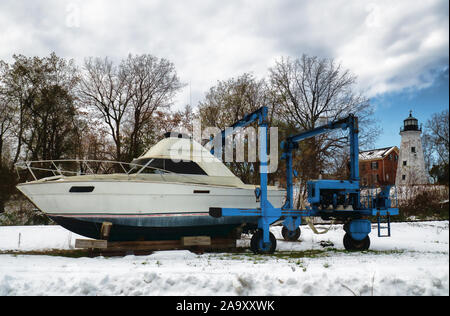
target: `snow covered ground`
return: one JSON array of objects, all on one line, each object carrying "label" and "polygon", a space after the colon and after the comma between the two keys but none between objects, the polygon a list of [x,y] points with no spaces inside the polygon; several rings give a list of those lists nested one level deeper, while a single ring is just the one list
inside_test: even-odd
[{"label": "snow covered ground", "polygon": [[[270,256],[255,256],[249,252],[235,253],[213,253],[198,255],[185,251],[171,251],[157,252],[148,256],[130,256],[115,258],[74,258],[38,255],[0,254],[0,296],[11,295],[142,295],[199,296],[339,295],[449,295],[449,221],[444,222],[392,223],[392,238],[377,238],[374,225],[371,237],[371,250],[363,253],[349,253],[344,251],[342,240],[344,233],[341,225],[334,225],[326,235],[314,235],[308,226],[302,226],[301,242],[286,242],[281,239],[280,227],[273,227],[272,230],[278,240],[277,254]],[[58,226],[36,226],[32,227],[0,227],[0,251],[39,251],[51,249],[72,249],[78,236]],[[250,241],[248,236],[237,243],[243,247],[248,247]],[[324,248],[321,243],[326,242],[329,248]]]}]

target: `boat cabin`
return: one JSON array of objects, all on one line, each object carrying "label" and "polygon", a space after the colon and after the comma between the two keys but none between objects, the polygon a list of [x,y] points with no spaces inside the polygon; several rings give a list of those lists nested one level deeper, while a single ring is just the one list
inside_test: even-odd
[{"label": "boat cabin", "polygon": [[197,142],[187,137],[179,136],[183,134],[166,134],[166,138],[160,141],[142,156],[131,162],[137,166],[129,173],[171,173],[193,175],[217,176],[224,177],[236,177],[218,158],[213,155],[205,148]]}]

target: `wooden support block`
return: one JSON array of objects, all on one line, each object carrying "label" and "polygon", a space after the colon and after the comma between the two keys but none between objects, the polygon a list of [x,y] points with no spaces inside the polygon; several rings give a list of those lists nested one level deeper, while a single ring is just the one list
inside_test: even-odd
[{"label": "wooden support block", "polygon": [[108,246],[108,242],[105,240],[94,240],[80,239],[76,239],[75,244],[75,248],[79,248],[83,249],[87,248],[98,249],[106,249]]},{"label": "wooden support block", "polygon": [[194,237],[183,237],[181,240],[182,247],[183,246],[210,246],[211,244],[211,237],[207,236],[196,236]]},{"label": "wooden support block", "polygon": [[93,255],[118,256],[124,256],[130,253],[147,255],[154,251],[173,250],[189,249],[190,250],[198,253],[202,253],[208,249],[218,251],[237,247],[236,246],[236,239],[220,238],[212,238],[208,236],[199,236],[195,237],[184,237],[179,240],[155,241],[136,241],[114,242],[109,242],[106,240],[77,239],[75,243],[75,248],[81,248],[93,250]]},{"label": "wooden support block", "polygon": [[108,250],[119,251],[125,251],[130,250],[137,251],[164,250],[168,250],[177,249],[181,247],[181,242],[178,240],[173,241],[138,241],[116,242],[108,242]]},{"label": "wooden support block", "polygon": [[103,240],[108,240],[111,228],[112,227],[112,223],[108,222],[103,222],[101,227],[100,238]]},{"label": "wooden support block", "polygon": [[236,248],[236,239],[225,239],[216,238],[212,239],[211,247],[214,248],[225,248],[223,249],[230,248]]}]

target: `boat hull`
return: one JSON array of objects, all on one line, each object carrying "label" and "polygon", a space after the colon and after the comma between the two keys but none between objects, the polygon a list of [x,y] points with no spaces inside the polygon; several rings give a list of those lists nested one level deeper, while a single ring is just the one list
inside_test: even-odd
[{"label": "boat hull", "polygon": [[[41,182],[22,184],[18,187],[37,207],[57,223],[67,229],[83,236],[96,239],[100,237],[102,223],[107,222],[112,223],[109,241],[161,240],[175,240],[185,236],[198,236],[227,237],[240,227],[246,229],[257,228],[257,217],[234,217],[214,218],[209,215],[209,207],[238,208],[256,208],[260,205],[256,200],[253,189],[247,188],[227,187],[179,183],[132,181],[57,181],[53,182]],[[281,206],[285,193],[281,190],[271,190],[268,194],[273,205]]]},{"label": "boat hull", "polygon": [[253,218],[237,218],[224,222],[216,219],[210,220],[205,220],[207,216],[203,216],[193,216],[187,221],[176,216],[168,217],[167,225],[162,226],[150,221],[143,225],[138,226],[135,222],[128,219],[113,217],[91,218],[59,216],[50,216],[50,218],[63,227],[73,232],[83,236],[95,239],[99,238],[102,225],[105,221],[113,224],[110,231],[108,241],[145,241],[168,240],[177,240],[187,236],[200,236],[223,237],[223,238],[235,236],[237,228],[241,228],[244,230],[254,229],[258,226]]}]

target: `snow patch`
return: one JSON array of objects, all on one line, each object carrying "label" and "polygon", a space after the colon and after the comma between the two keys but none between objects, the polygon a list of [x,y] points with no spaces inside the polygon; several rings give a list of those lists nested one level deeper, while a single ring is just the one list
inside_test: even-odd
[{"label": "snow patch", "polygon": [[[281,239],[280,227],[271,227],[278,240],[277,253],[284,256],[256,256],[248,252],[232,254],[216,253],[199,255],[186,251],[160,251],[148,256],[130,256],[114,258],[77,258],[0,254],[0,296],[19,295],[62,295],[85,296],[106,295],[143,296],[192,296],[203,295],[207,296],[334,295],[344,296],[401,295],[425,296],[432,295],[449,295],[449,221],[442,222],[392,223],[392,238],[377,238],[375,227],[373,227],[371,251],[363,253],[349,253],[344,251],[342,240],[344,233],[341,225],[334,225],[326,235],[316,235],[306,226],[301,226],[302,234],[299,242],[286,242]],[[75,239],[80,237],[58,226],[40,226],[36,227],[0,227],[0,251],[15,251],[57,249],[72,249]],[[336,251],[327,251],[317,256],[295,257],[288,254],[309,250],[326,250],[322,245],[332,243]],[[243,236],[238,245],[248,247],[250,236]],[[19,233],[21,237],[19,246],[18,239]]]}]

